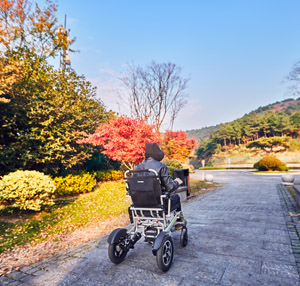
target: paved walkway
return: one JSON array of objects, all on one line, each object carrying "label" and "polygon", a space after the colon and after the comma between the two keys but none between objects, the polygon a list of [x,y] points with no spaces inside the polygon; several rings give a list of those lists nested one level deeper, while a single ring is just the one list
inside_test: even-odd
[{"label": "paved walkway", "polygon": [[[170,270],[166,273],[162,273],[158,270],[155,258],[152,254],[150,245],[141,241],[136,244],[135,249],[129,252],[124,262],[116,266],[108,260],[106,238],[92,241],[68,252],[12,273],[6,277],[0,277],[0,285],[86,285],[195,285],[199,286],[204,285],[273,285],[300,285],[299,275],[300,261],[297,257],[297,251],[299,244],[289,225],[287,209],[277,186],[280,182],[280,176],[260,176],[238,171],[212,171],[216,181],[227,183],[224,187],[185,203],[183,207],[185,216],[188,220],[189,242],[187,248],[181,248],[179,241],[179,232],[173,233],[175,249],[173,264]],[[194,176],[203,176],[198,171]],[[300,176],[296,179],[300,181]]]}]

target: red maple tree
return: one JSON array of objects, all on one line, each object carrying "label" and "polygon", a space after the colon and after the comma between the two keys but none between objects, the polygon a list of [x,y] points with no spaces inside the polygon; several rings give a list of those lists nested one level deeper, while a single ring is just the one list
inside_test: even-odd
[{"label": "red maple tree", "polygon": [[160,139],[160,132],[154,132],[154,126],[147,124],[141,120],[131,119],[123,115],[122,117],[114,118],[107,124],[100,125],[93,134],[88,135],[85,139],[78,141],[79,144],[87,143],[99,147],[101,152],[114,160],[121,162],[126,168],[131,169],[137,164],[141,163],[144,159],[145,149],[147,143],[154,142],[159,143]]},{"label": "red maple tree", "polygon": [[187,134],[183,131],[173,131],[167,130],[164,134],[164,135],[161,146],[166,156],[170,159],[175,159],[183,163],[191,154],[197,144],[196,145],[196,140],[193,138],[189,139],[187,138]]}]

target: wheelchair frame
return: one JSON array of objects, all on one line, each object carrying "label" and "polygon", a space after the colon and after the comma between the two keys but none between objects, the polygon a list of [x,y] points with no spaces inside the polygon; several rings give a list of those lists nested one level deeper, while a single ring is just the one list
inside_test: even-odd
[{"label": "wheelchair frame", "polygon": [[[170,233],[181,229],[180,242],[181,246],[184,247],[188,244],[188,237],[186,223],[183,217],[183,212],[181,211],[171,210],[171,202],[169,195],[163,194],[160,195],[160,207],[135,207],[130,194],[129,186],[127,184],[127,195],[130,199],[130,207],[129,209],[132,215],[130,218],[133,225],[129,230],[122,228],[115,229],[108,238],[109,247],[108,250],[108,254],[111,261],[116,264],[121,263],[125,258],[128,252],[141,237],[144,237],[146,241],[152,244],[152,252],[156,259],[159,270],[160,269],[164,272],[169,270],[172,264],[174,249],[173,241]],[[129,171],[131,170],[126,171],[124,175],[125,179],[129,179],[128,175],[134,173],[151,172],[155,174],[155,178],[157,179],[158,175],[156,171],[152,169],[146,169],[148,170]],[[166,199],[168,200],[167,205],[167,210],[165,210],[164,203]]]}]

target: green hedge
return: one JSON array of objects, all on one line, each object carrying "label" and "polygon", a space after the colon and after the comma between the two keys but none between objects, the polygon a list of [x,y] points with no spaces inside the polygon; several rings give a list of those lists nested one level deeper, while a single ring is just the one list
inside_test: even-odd
[{"label": "green hedge", "polygon": [[225,170],[228,168],[222,167],[200,167],[199,170]]},{"label": "green hedge", "polygon": [[95,186],[96,185],[96,181],[95,174],[84,173],[86,174],[76,175],[69,175],[65,177],[58,177],[54,178],[54,181],[57,189],[56,191],[56,195],[60,196],[71,195],[75,194],[91,192]]}]

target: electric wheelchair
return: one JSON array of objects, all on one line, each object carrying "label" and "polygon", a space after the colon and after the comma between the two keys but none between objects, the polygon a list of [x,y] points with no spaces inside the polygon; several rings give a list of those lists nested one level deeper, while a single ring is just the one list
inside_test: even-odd
[{"label": "electric wheelchair", "polygon": [[108,250],[108,255],[112,263],[119,264],[124,260],[129,250],[134,248],[135,243],[142,237],[148,242],[152,244],[152,252],[156,259],[158,268],[164,272],[168,271],[172,264],[174,250],[174,246],[172,238],[170,234],[176,230],[180,230],[180,243],[182,247],[186,246],[188,242],[187,222],[184,218],[181,210],[177,210],[177,206],[172,206],[170,196],[170,194],[163,194],[159,177],[156,171],[151,169],[145,169],[143,170],[130,170],[125,172],[127,194],[130,198],[130,203],[129,212],[131,223],[131,229],[119,228],[112,231],[107,240],[109,245]]}]

